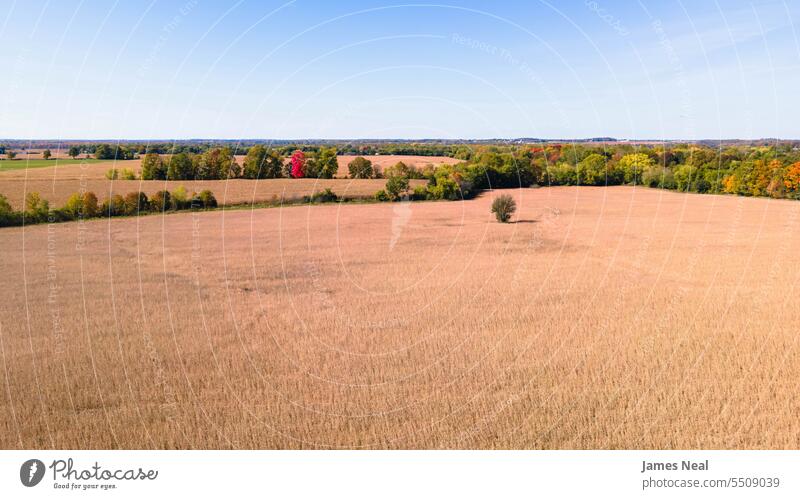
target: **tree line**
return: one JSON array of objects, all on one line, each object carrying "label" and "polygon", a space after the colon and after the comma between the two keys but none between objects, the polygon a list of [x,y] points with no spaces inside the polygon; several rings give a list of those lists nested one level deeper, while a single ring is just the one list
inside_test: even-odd
[{"label": "tree line", "polygon": [[411,197],[431,199],[467,199],[483,189],[562,185],[639,185],[697,193],[724,193],[748,196],[800,199],[800,148],[792,144],[777,146],[737,146],[717,148],[696,145],[658,146],[608,145],[604,146],[566,145],[555,144],[538,147],[522,146],[484,146],[472,148],[464,162],[453,165],[445,165],[419,172],[428,182],[424,190],[417,188]]},{"label": "tree line", "polygon": [[114,194],[100,204],[96,195],[90,191],[72,194],[61,208],[52,209],[49,202],[36,192],[27,192],[24,210],[14,210],[4,195],[0,194],[0,226],[15,226],[39,223],[52,223],[101,217],[134,216],[149,213],[159,213],[168,211],[210,209],[217,207],[217,201],[213,193],[208,190],[189,194],[182,185],[171,192],[166,190],[159,191],[149,197],[143,192],[131,192],[123,196]]}]

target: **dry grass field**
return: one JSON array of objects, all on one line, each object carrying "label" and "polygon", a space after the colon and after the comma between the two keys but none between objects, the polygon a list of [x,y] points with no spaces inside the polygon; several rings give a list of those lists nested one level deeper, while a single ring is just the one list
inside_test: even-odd
[{"label": "dry grass field", "polygon": [[[9,182],[0,179],[0,192],[7,197],[11,205],[18,209],[24,208],[25,193],[35,191],[50,202],[53,208],[61,207],[73,193],[79,192],[81,188],[95,193],[101,201],[107,199],[111,193],[124,195],[130,192],[143,191],[149,196],[159,191],[166,190],[172,191],[180,186],[184,186],[189,193],[210,189],[220,203],[226,205],[270,202],[277,199],[296,200],[319,191],[329,188],[338,195],[350,198],[372,198],[377,190],[384,189],[386,180],[380,179],[273,179],[257,180],[243,179],[200,181],[194,181],[84,180],[62,180],[56,181],[36,180]],[[425,180],[412,180],[411,185],[425,185]]]},{"label": "dry grass field", "polygon": [[[0,170],[0,193],[6,196],[13,207],[23,209],[26,192],[37,192],[54,207],[61,207],[71,195],[84,189],[95,193],[101,201],[113,194],[125,195],[130,192],[141,191],[151,195],[160,190],[172,190],[182,184],[189,192],[210,189],[222,204],[234,204],[268,202],[274,198],[297,199],[329,187],[339,195],[356,198],[371,197],[386,184],[384,180],[359,180],[345,179],[348,172],[347,164],[356,156],[338,156],[340,179],[306,179],[302,180],[282,179],[259,180],[235,179],[228,181],[145,181],[107,180],[104,175],[110,168],[129,169],[139,176],[141,160],[108,161],[5,171]],[[411,166],[421,168],[427,165],[452,164],[459,162],[450,157],[398,156],[369,156],[369,158],[379,170],[402,161]],[[245,157],[237,155],[237,162],[241,165]],[[425,181],[412,181],[412,185],[424,185]]]},{"label": "dry grass field", "polygon": [[518,202],[517,223],[500,225],[489,216],[492,191],[468,202],[301,206],[279,209],[220,211],[0,229],[2,287],[0,291],[0,448],[800,448],[800,413],[797,286],[800,275],[800,202],[688,194],[629,187],[581,188],[511,190]]}]

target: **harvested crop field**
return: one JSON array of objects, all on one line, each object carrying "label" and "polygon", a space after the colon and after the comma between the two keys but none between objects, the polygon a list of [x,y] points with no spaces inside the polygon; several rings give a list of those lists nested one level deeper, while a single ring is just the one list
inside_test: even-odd
[{"label": "harvested crop field", "polygon": [[[106,199],[112,194],[124,195],[131,192],[141,191],[150,196],[158,191],[166,190],[173,191],[182,185],[189,192],[198,192],[207,189],[213,192],[220,204],[226,205],[270,202],[277,200],[295,200],[329,188],[338,195],[349,198],[372,198],[377,190],[384,189],[386,180],[382,179],[274,179],[256,180],[242,179],[199,181],[82,180],[75,179],[55,181],[37,180],[7,182],[0,181],[0,193],[5,194],[11,205],[18,209],[24,208],[25,192],[37,192],[55,208],[62,206],[72,194],[84,190],[94,192],[100,200]],[[411,186],[426,184],[424,180],[412,180]]]},{"label": "harvested crop field", "polygon": [[687,194],[631,187],[515,189],[519,209],[512,225],[496,224],[488,211],[495,191],[471,201],[304,206],[276,209],[204,212],[1,229],[0,345],[1,349],[0,446],[8,448],[791,448],[800,447],[798,326],[800,314],[795,298],[800,271],[800,202]]},{"label": "harvested crop field", "polygon": [[[394,155],[369,155],[371,156],[363,156],[370,161],[375,169],[382,171],[386,168],[394,165],[399,162],[403,162],[408,166],[414,167],[420,169],[430,165],[435,167],[443,164],[450,165],[462,162],[454,158],[443,156]],[[348,175],[348,164],[358,156],[352,155],[339,155],[337,159],[339,167],[338,176],[343,177]]]},{"label": "harvested crop field", "polygon": [[[0,161],[0,186],[7,180],[71,180],[75,179],[94,180],[102,180],[109,169],[115,168],[119,170],[129,169],[139,176],[141,170],[141,159],[119,161],[107,160],[91,160],[75,163],[70,160],[50,160],[51,166],[40,166],[43,160],[39,159],[34,162],[38,167],[25,169],[26,160],[17,160],[8,162]],[[366,156],[373,164],[376,169],[380,171],[401,161],[410,166],[422,168],[428,165],[455,164],[461,161],[445,156],[381,155],[383,156]],[[346,155],[341,155],[336,157],[339,167],[338,176],[343,178],[348,176],[348,164],[358,156]],[[242,166],[245,157],[240,155],[235,157],[238,164]],[[3,169],[7,165],[13,165],[13,169],[9,168]],[[161,155],[166,159],[170,155]]]},{"label": "harvested crop field", "polygon": [[[53,166],[35,168],[0,171],[0,194],[6,196],[14,209],[23,209],[25,194],[29,192],[37,192],[55,208],[62,206],[72,194],[85,190],[94,192],[101,201],[113,193],[123,195],[141,190],[150,196],[160,190],[173,190],[182,184],[189,192],[210,189],[222,204],[260,203],[283,197],[289,201],[329,188],[339,195],[355,198],[371,197],[386,184],[384,179],[346,179],[348,171],[347,165],[356,156],[338,156],[339,179],[272,179],[258,180],[238,179],[214,181],[153,181],[107,180],[105,174],[110,169],[129,169],[139,176],[141,160],[87,162],[83,164],[68,162],[58,164],[52,159]],[[453,164],[459,161],[449,157],[421,156],[368,156],[378,170],[402,161],[408,165],[421,168],[427,165]],[[424,185],[425,181],[411,180],[411,186]],[[237,162],[241,165],[245,157],[237,156]],[[25,164],[22,160],[13,164]]]}]

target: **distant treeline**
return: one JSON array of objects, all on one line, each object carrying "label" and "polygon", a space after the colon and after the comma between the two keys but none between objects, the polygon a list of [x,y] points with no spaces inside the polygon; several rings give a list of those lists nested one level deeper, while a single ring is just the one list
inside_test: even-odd
[{"label": "distant treeline", "polygon": [[[430,143],[341,143],[334,146],[317,143],[289,143],[278,145],[273,145],[266,143],[228,143],[206,142],[120,143],[96,143],[74,144],[60,148],[74,158],[81,156],[91,156],[97,159],[108,160],[125,160],[137,158],[149,153],[169,155],[182,153],[191,154],[200,154],[217,149],[227,149],[235,155],[246,155],[252,147],[257,146],[276,151],[280,156],[287,156],[297,149],[307,153],[317,153],[323,149],[334,147],[341,155],[408,155],[457,157],[459,151],[463,151],[469,146],[456,144]],[[4,154],[6,149],[13,149],[7,145],[0,145],[0,154]],[[57,144],[48,149],[59,149]]]},{"label": "distant treeline", "polygon": [[737,146],[718,149],[694,145],[682,145],[669,147],[621,145],[589,146],[583,145],[530,147],[508,146],[490,146],[474,148],[465,162],[450,166],[442,166],[427,175],[429,182],[428,189],[443,194],[444,198],[468,197],[483,189],[492,188],[527,187],[533,185],[642,185],[689,192],[718,193],[797,199],[800,195],[800,148],[790,143],[777,146]]}]

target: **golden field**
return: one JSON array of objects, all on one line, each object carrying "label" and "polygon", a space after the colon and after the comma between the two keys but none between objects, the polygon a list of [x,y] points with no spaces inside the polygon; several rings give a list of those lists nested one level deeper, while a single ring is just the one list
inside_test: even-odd
[{"label": "golden field", "polygon": [[[102,202],[112,194],[124,195],[130,192],[143,191],[149,196],[160,190],[172,190],[183,185],[189,193],[210,189],[221,204],[239,204],[268,202],[277,199],[295,200],[330,187],[338,195],[353,198],[369,198],[385,186],[385,179],[347,179],[347,166],[356,156],[341,155],[337,157],[339,165],[339,179],[279,179],[257,180],[240,179],[194,181],[118,180],[110,181],[105,178],[105,173],[113,167],[119,170],[128,169],[139,175],[141,160],[112,161],[3,171],[0,168],[0,194],[6,196],[14,209],[23,209],[26,192],[37,192],[55,208],[62,207],[72,194],[83,191],[93,191]],[[422,168],[427,165],[454,164],[459,161],[448,157],[384,155],[386,156],[368,156],[378,170],[402,161],[411,166]],[[424,181],[411,180],[412,186],[425,185]],[[243,165],[244,156],[236,156],[237,164]]]},{"label": "golden field", "polygon": [[630,187],[513,189],[519,208],[512,224],[496,224],[488,210],[496,191],[470,201],[317,206],[191,213],[1,229],[0,346],[0,448],[797,448],[800,444],[800,413],[797,288],[800,271],[800,202],[688,194]]}]

